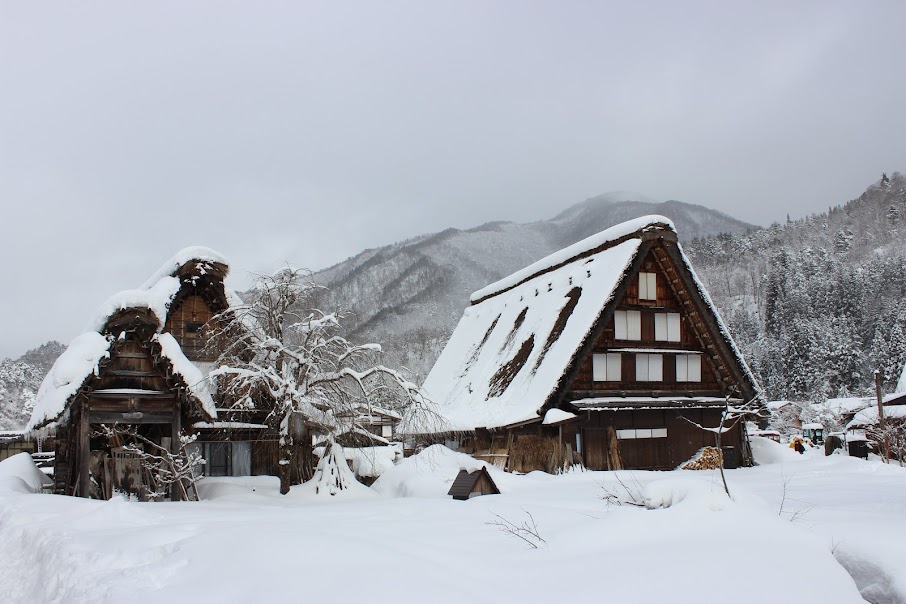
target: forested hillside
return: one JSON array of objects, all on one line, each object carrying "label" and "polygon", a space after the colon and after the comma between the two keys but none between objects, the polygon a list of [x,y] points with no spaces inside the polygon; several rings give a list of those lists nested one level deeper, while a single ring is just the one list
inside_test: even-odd
[{"label": "forested hillside", "polygon": [[557,250],[623,221],[649,214],[664,214],[674,219],[682,239],[719,233],[741,234],[755,230],[754,226],[702,206],[675,201],[656,202],[637,193],[615,192],[592,198],[570,207],[551,219],[532,223],[495,222],[466,230],[452,229],[367,251],[314,275],[330,291],[320,305],[328,309],[347,309],[345,323],[353,339],[383,343],[388,363],[407,368],[418,382],[426,376],[468,303],[471,293]]},{"label": "forested hillside", "polygon": [[873,370],[880,367],[889,392],[906,362],[906,215],[906,178],[897,172],[869,187],[860,197],[828,211],[742,235],[721,235],[697,239],[685,246],[696,269],[723,314],[769,398],[820,401],[830,397],[873,393]]},{"label": "forested hillside", "polygon": [[[550,220],[527,224],[500,222],[465,230],[452,229],[364,252],[314,276],[330,290],[320,302],[326,310],[343,309],[352,340],[382,342],[388,364],[407,367],[417,381],[424,378],[465,309],[470,293],[552,252],[614,224],[643,214],[662,213],[675,221],[688,254],[769,398],[820,401],[829,397],[868,394],[873,388],[872,370],[880,367],[890,391],[906,360],[906,177],[897,172],[869,187],[860,197],[821,213],[759,229],[707,208],[673,201],[658,204],[635,194],[608,194],[577,204]],[[45,373],[64,347],[52,341],[16,359],[0,360],[0,429],[20,428],[28,420],[30,403]]]},{"label": "forested hillside", "polygon": [[30,416],[35,395],[45,375],[65,347],[58,342],[52,341],[27,352],[18,359],[0,359],[0,430],[15,430],[24,427]]}]

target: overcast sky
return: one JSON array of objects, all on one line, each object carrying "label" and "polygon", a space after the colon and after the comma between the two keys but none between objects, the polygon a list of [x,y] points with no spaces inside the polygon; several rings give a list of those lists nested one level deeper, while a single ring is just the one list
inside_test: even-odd
[{"label": "overcast sky", "polygon": [[97,306],[113,292],[139,285],[173,252],[193,243],[218,249],[230,259],[241,287],[249,271],[273,268],[282,260],[317,270],[368,248],[451,226],[468,227],[496,219],[528,221],[546,218],[585,198],[616,189],[702,204],[758,224],[819,211],[856,196],[885,171],[906,170],[906,1],[835,2],[477,2],[242,2],[0,2],[0,356],[16,356],[51,337],[66,342],[82,331]]}]

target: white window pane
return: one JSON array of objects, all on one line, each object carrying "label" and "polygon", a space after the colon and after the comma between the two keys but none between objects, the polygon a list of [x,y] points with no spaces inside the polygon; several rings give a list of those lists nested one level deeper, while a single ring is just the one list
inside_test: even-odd
[{"label": "white window pane", "polygon": [[615,327],[615,339],[620,340],[627,340],[627,318],[626,311],[615,311],[614,315]]},{"label": "white window pane", "polygon": [[676,382],[688,382],[688,361],[689,355],[679,354],[676,357]]},{"label": "white window pane", "polygon": [[688,381],[693,382],[701,382],[701,363],[702,357],[699,355],[690,355],[688,358]]},{"label": "white window pane", "polygon": [[382,425],[381,430],[382,428],[382,432],[381,436],[388,439],[392,437],[392,426],[390,425]]},{"label": "white window pane", "polygon": [[631,439],[635,439],[635,429],[619,429],[621,430],[616,430],[617,438],[621,440]]},{"label": "white window pane", "polygon": [[676,342],[680,341],[680,313],[667,313],[667,341]]},{"label": "white window pane", "polygon": [[635,430],[636,434],[636,438],[651,438],[652,436],[652,430],[650,429],[637,429]]},{"label": "white window pane", "polygon": [[648,354],[636,354],[636,381],[648,381],[649,377]]},{"label": "white window pane", "polygon": [[666,438],[667,436],[667,429],[665,428],[656,428],[658,429],[653,429],[651,430],[653,439],[654,438]]},{"label": "white window pane", "polygon": [[619,353],[607,353],[607,377],[608,381],[622,381],[622,369],[621,365],[622,355]]},{"label": "white window pane", "polygon": [[649,360],[648,365],[649,368],[648,373],[648,381],[663,381],[663,355],[659,354],[651,354],[647,356]]},{"label": "white window pane", "polygon": [[656,273],[641,272],[639,275],[639,298],[643,300],[656,300],[657,296],[656,287]]},{"label": "white window pane", "polygon": [[668,341],[668,317],[667,313],[655,313],[655,341]]},{"label": "white window pane", "polygon": [[627,329],[627,339],[636,341],[641,340],[641,311],[626,311]]},{"label": "white window pane", "polygon": [[607,360],[608,355],[604,354],[593,354],[593,381],[607,381]]}]

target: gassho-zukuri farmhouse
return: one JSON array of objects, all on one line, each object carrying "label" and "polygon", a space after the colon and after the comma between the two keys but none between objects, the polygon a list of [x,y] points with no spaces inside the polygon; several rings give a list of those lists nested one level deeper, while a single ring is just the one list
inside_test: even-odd
[{"label": "gassho-zukuri farmhouse", "polygon": [[[474,293],[450,339],[424,383],[424,390],[455,435],[447,444],[513,471],[555,470],[577,462],[592,470],[633,469],[674,469],[706,446],[715,446],[715,431],[726,405],[758,404],[759,387],[678,241],[674,224],[663,216],[647,216],[612,227],[564,249]],[[752,464],[743,421],[722,434],[721,445],[726,467]]]}]

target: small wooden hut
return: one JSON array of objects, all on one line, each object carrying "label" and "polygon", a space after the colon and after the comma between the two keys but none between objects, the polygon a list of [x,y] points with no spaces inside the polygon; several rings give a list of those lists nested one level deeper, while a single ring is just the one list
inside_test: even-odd
[{"label": "small wooden hut", "polygon": [[470,471],[464,469],[460,470],[451,487],[448,494],[457,500],[466,500],[477,496],[495,494],[500,494],[500,492],[490,475],[486,467],[482,467],[478,470]]}]

